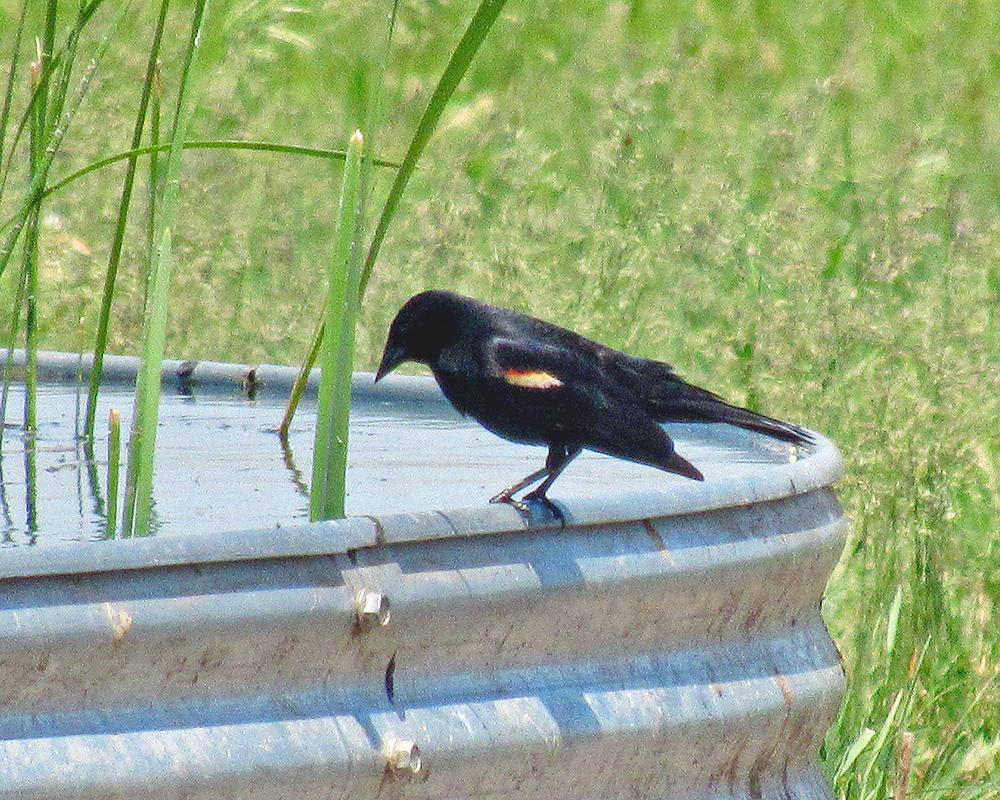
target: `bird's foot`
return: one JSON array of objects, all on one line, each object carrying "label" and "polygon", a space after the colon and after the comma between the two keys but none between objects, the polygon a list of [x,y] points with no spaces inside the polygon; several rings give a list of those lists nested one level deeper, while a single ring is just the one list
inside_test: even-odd
[{"label": "bird's foot", "polygon": [[[560,508],[544,494],[536,490],[525,495],[520,499],[515,499],[510,492],[501,492],[490,499],[490,503],[496,504],[501,503],[511,505],[524,516],[529,525],[536,524],[542,524],[556,519],[562,528],[566,526],[566,520]],[[543,514],[538,513],[540,508],[545,510]]]},{"label": "bird's foot", "polygon": [[544,494],[546,493],[536,490],[525,495],[522,501],[528,504],[537,503],[543,506],[554,518],[558,519],[562,526],[565,527],[566,521],[561,509]]},{"label": "bird's foot", "polygon": [[499,504],[501,503],[511,505],[523,514],[529,513],[529,509],[527,504],[519,500],[514,499],[511,492],[507,491],[503,491],[492,497],[489,501],[492,504]]}]

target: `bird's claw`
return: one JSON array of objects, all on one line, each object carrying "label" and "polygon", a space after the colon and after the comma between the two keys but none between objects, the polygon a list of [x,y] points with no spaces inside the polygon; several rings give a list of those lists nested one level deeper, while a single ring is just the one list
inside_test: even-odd
[{"label": "bird's claw", "polygon": [[530,513],[530,509],[527,503],[516,499],[506,492],[501,492],[493,497],[488,501],[492,504],[507,504],[512,506],[524,515]]},{"label": "bird's claw", "polygon": [[528,493],[521,499],[516,499],[506,492],[502,492],[490,499],[490,503],[496,504],[503,503],[513,506],[525,517],[529,524],[548,521],[544,519],[535,519],[534,506],[541,505],[548,512],[548,516],[559,521],[561,527],[565,527],[566,521],[561,509],[544,494],[537,492]]}]

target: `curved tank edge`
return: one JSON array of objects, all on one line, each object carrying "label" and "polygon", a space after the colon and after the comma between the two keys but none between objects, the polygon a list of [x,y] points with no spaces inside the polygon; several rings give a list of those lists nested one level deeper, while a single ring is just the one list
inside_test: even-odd
[{"label": "curved tank edge", "polygon": [[[234,530],[201,537],[161,537],[68,544],[41,549],[9,549],[0,565],[0,579],[45,575],[70,574],[171,565],[335,554],[362,548],[424,540],[521,532],[528,530],[558,534],[564,525],[550,516],[536,524],[509,505],[485,505],[378,516],[354,516],[343,519],[297,524],[280,529]],[[810,459],[773,468],[775,475],[687,485],[671,491],[658,491],[602,496],[559,505],[565,517],[565,527],[576,528],[689,515],[717,509],[769,502],[830,488],[842,472],[838,451],[830,441],[822,438],[820,449]],[[809,461],[823,452],[826,460],[800,475],[794,468]]]},{"label": "curved tank edge", "polygon": [[[526,516],[507,504],[424,510],[380,516],[353,516],[346,519],[290,525],[281,529],[241,530],[214,533],[209,537],[162,537],[67,544],[38,549],[14,549],[6,552],[0,567],[0,579],[43,575],[68,574],[182,564],[333,554],[393,542],[503,533],[522,530],[557,531],[563,526],[580,527],[690,514],[781,499],[833,486],[843,473],[843,462],[833,441],[816,432],[817,444],[805,458],[785,464],[772,464],[758,474],[673,485],[668,489],[605,495],[565,502],[555,501],[564,515],[564,523],[548,514]],[[200,386],[235,388],[247,379],[247,370],[255,371],[261,384],[274,388],[294,381],[297,368],[277,366],[251,367],[220,362],[164,362],[164,376],[186,373]],[[450,409],[431,376],[389,375],[375,387],[371,373],[354,374],[355,401],[428,403]],[[47,351],[39,354],[41,376],[46,380],[75,380],[88,371],[91,356]],[[112,382],[133,380],[139,360],[131,356],[107,356],[103,373]],[[24,365],[24,352],[14,350],[14,368]]]}]

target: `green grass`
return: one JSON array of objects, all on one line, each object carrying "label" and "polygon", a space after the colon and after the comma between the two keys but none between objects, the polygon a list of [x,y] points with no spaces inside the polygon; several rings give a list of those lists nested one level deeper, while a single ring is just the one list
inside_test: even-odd
[{"label": "green grass", "polygon": [[[848,469],[840,491],[853,523],[850,544],[829,588],[824,612],[852,678],[849,699],[823,753],[830,776],[852,756],[836,787],[844,798],[888,797],[897,790],[904,734],[914,734],[908,797],[977,798],[1000,796],[1000,685],[998,457],[1000,453],[1000,224],[1000,3],[791,3],[547,3],[510,2],[447,110],[404,195],[368,288],[356,341],[360,365],[374,365],[391,315],[412,292],[437,285],[544,316],[637,354],[667,359],[686,377],[740,401],[825,431],[840,445]],[[199,149],[187,153],[173,234],[175,269],[166,347],[171,356],[298,363],[308,348],[320,307],[336,207],[336,181],[311,158]],[[388,2],[310,12],[313,5],[232,0],[223,35],[227,49],[206,85],[192,127],[197,138],[265,140],[320,147],[339,146],[358,125],[365,85],[378,62]],[[51,196],[41,218],[37,337],[42,347],[91,350],[122,176],[120,166],[93,174]],[[399,161],[475,4],[467,2],[402,4],[389,69],[377,155]],[[51,181],[127,147],[144,68],[151,10],[127,18],[100,71],[52,168]],[[109,346],[115,352],[137,349],[145,234],[139,222],[127,232]],[[190,11],[173,13],[163,55],[165,76],[175,75]],[[15,2],[0,0],[0,53],[6,59],[17,26]],[[0,334],[7,328],[15,287],[10,269],[0,281]],[[17,187],[7,186],[0,219],[8,218]],[[376,170],[374,197],[385,197],[387,177]]]}]

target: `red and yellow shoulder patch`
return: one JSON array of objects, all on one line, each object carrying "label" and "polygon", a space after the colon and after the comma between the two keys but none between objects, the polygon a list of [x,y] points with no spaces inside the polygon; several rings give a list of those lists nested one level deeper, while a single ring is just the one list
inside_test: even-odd
[{"label": "red and yellow shoulder patch", "polygon": [[512,385],[525,388],[536,389],[553,389],[563,385],[563,381],[550,373],[543,370],[505,368],[500,371],[503,379]]}]

